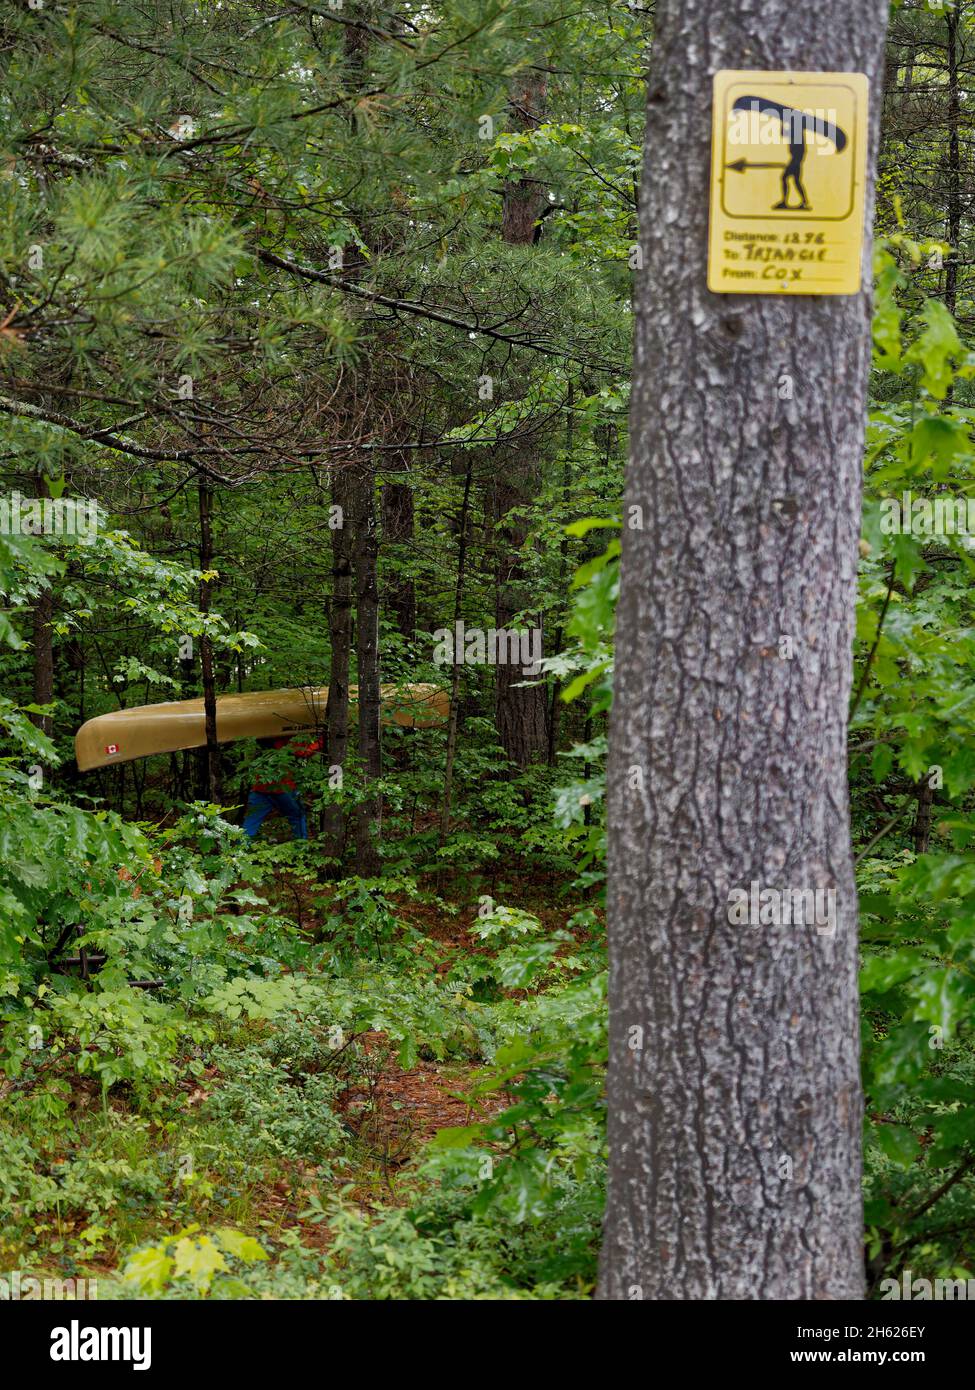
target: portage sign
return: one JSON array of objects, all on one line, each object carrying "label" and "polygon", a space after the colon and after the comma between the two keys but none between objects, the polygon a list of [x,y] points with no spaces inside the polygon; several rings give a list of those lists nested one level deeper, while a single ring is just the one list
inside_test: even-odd
[{"label": "portage sign", "polygon": [[861,289],[869,81],[864,74],[852,73],[723,71],[714,76],[708,287],[717,293],[850,295]]}]

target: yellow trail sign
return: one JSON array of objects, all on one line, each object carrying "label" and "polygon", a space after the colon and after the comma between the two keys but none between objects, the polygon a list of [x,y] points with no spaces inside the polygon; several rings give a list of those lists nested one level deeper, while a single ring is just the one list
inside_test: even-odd
[{"label": "yellow trail sign", "polygon": [[718,293],[829,295],[853,295],[861,289],[862,271],[869,80],[860,73],[725,71],[715,73],[714,85],[708,287]]}]

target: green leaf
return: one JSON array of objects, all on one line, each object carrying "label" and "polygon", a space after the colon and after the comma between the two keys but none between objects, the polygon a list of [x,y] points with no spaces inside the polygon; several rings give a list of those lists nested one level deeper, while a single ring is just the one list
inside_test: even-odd
[{"label": "green leaf", "polygon": [[161,1247],[154,1246],[135,1252],[128,1260],[123,1271],[123,1277],[138,1284],[143,1291],[158,1293],[166,1286],[172,1272],[174,1262]]},{"label": "green leaf", "polygon": [[874,1127],[873,1134],[880,1148],[897,1167],[907,1169],[916,1159],[919,1152],[919,1144],[916,1137],[909,1128],[900,1124],[881,1124]]},{"label": "green leaf", "polygon": [[922,368],[922,380],[926,389],[937,399],[943,399],[954,375],[949,363],[951,358],[962,357],[963,350],[952,315],[940,300],[928,299],[925,303],[921,316],[927,327],[907,354],[908,360],[919,362]]},{"label": "green leaf", "polygon": [[204,1235],[195,1240],[185,1237],[178,1240],[174,1247],[174,1277],[188,1277],[195,1287],[206,1290],[208,1288],[215,1273],[226,1268],[226,1262],[221,1252],[208,1236]]},{"label": "green leaf", "polygon": [[216,1229],[213,1233],[214,1237],[227,1253],[243,1261],[248,1262],[267,1260],[268,1256],[266,1252],[256,1239],[232,1228],[222,1228]]},{"label": "green leaf", "polygon": [[933,459],[932,474],[937,479],[943,479],[954,459],[971,454],[970,425],[945,415],[929,414],[921,417],[915,424],[909,438],[910,462],[916,466]]}]

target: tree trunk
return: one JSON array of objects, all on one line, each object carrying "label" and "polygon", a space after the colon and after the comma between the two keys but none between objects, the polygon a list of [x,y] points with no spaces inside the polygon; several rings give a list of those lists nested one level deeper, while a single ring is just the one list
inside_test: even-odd
[{"label": "tree trunk", "polygon": [[929,845],[932,806],[934,799],[933,789],[930,783],[929,776],[925,775],[920,781],[917,791],[917,806],[913,829],[913,841],[915,853],[919,855],[927,853]]},{"label": "tree trunk", "polygon": [[[871,215],[887,0],[832,0],[799,9],[789,0],[659,0],[650,83],[641,205],[644,270],[638,292],[631,450],[624,509],[642,507],[646,530],[625,529],[609,771],[610,1068],[608,1081],[610,1174],[599,1289],[602,1299],[839,1299],[863,1297],[856,906],[848,818],[845,739],[849,699],[870,315],[868,297],[719,296],[706,289],[712,73],[722,69],[861,70],[872,80],[867,213]],[[835,892],[834,927],[733,925],[728,894],[756,882],[764,889]],[[776,386],[784,373],[794,378],[794,399],[781,401]]]},{"label": "tree trunk", "polygon": [[[212,802],[220,804],[223,798],[219,743],[217,739],[216,694],[212,641],[205,632],[200,637],[202,687],[204,704],[206,744],[202,757],[203,793]],[[200,534],[200,570],[207,571],[212,567],[213,557],[212,523],[213,489],[201,481],[198,488]],[[204,580],[200,583],[198,607],[203,614],[208,615],[211,609],[211,582]]]},{"label": "tree trunk", "polygon": [[[357,873],[365,877],[378,873],[380,865],[377,844],[381,804],[369,785],[381,776],[382,749],[379,644],[378,547],[375,501],[375,480],[371,464],[364,460],[349,466],[354,470],[349,485],[352,528],[347,555],[350,568],[350,585],[355,587],[358,745],[364,786],[353,816]],[[371,4],[354,4],[343,38],[351,89],[363,87],[369,47]],[[384,249],[381,222],[367,215],[360,222],[363,238],[375,257]],[[345,271],[351,280],[357,278],[370,258],[357,251]],[[353,130],[361,130],[368,119],[356,104],[351,106],[349,120]],[[357,400],[357,375],[353,373],[350,383],[350,399]],[[368,370],[361,373],[364,396],[368,399]]]},{"label": "tree trunk", "polygon": [[[572,471],[574,440],[574,387],[571,381],[567,384],[566,453],[562,475],[562,491],[563,507],[568,511],[571,495]],[[548,764],[553,767],[557,765],[557,757],[562,705],[560,697],[562,688],[561,678],[554,676],[552,680],[549,711],[548,732]],[[564,532],[560,545],[560,575],[559,588],[561,592],[568,592],[569,562],[569,537]],[[554,636],[553,649],[557,654],[563,650],[564,629],[561,618]]]},{"label": "tree trunk", "polygon": [[[388,559],[398,567],[414,543],[414,501],[412,488],[408,482],[387,482],[382,490],[382,512],[383,538],[387,548],[395,547]],[[408,574],[397,571],[386,587],[386,605],[395,618],[401,634],[410,643],[415,641],[417,618],[415,584]]]},{"label": "tree trunk", "polygon": [[[441,811],[439,844],[443,847],[449,834],[453,779],[459,721],[460,682],[463,668],[462,653],[455,648],[452,669],[444,777],[444,787]],[[466,460],[466,474],[458,530],[458,552],[454,610],[452,631],[456,632],[462,617],[467,558],[470,495],[473,475],[473,454],[468,450]]]},{"label": "tree trunk", "polygon": [[[511,512],[536,500],[541,483],[541,465],[536,453],[523,450],[503,462],[494,490],[499,542],[496,617],[497,628],[506,630],[517,624],[516,616],[530,606],[531,592],[523,562],[529,531],[522,516],[509,517]],[[548,698],[544,682],[529,687],[521,684],[531,677],[519,666],[503,662],[497,668],[495,721],[500,743],[511,760],[522,767],[548,759]],[[535,224],[548,202],[544,186],[537,179],[507,180],[503,192],[502,239],[510,244],[531,246],[535,238]],[[519,78],[508,101],[514,127],[518,131],[532,131],[544,118],[547,85],[543,74],[533,70]],[[541,613],[534,624],[542,631]]]},{"label": "tree trunk", "polygon": [[[537,178],[505,181],[502,211],[502,239],[511,244],[531,244],[535,241],[536,225],[548,201],[545,187]],[[513,128],[520,132],[533,130],[544,120],[547,94],[547,82],[544,74],[535,67],[520,75],[513,86],[508,102]]]},{"label": "tree trunk", "polygon": [[379,601],[377,571],[378,550],[374,479],[371,467],[363,463],[358,473],[355,485],[354,575],[356,594],[356,629],[358,744],[364,785],[362,799],[357,803],[355,815],[356,869],[361,876],[372,876],[379,871],[378,839],[380,831],[381,800],[370,787],[381,775],[382,765],[380,665],[379,660]]},{"label": "tree trunk", "polygon": [[[48,585],[39,592],[33,605],[33,703],[40,705],[50,705],[54,696],[54,681],[52,623],[54,604],[53,590]],[[53,720],[51,715],[34,714],[31,718],[36,727],[49,736],[53,733]]]},{"label": "tree trunk", "polygon": [[[959,133],[960,99],[958,56],[958,12],[950,9],[945,15],[948,83],[948,135],[946,157],[946,171],[947,177],[945,238],[950,246],[944,265],[943,299],[946,307],[953,316],[957,307],[959,241],[961,234],[961,177]],[[920,779],[917,790],[917,806],[912,835],[915,854],[928,853],[934,792],[927,774]],[[954,403],[954,381],[948,385],[941,407],[942,412],[950,410]],[[937,490],[946,491],[949,485],[943,482],[935,485]]]},{"label": "tree trunk", "polygon": [[957,10],[951,9],[946,13],[948,74],[948,127],[946,237],[950,248],[945,264],[944,301],[950,312],[955,314],[957,299],[958,268],[962,207],[960,141],[959,135],[960,105],[958,38],[959,17]]},{"label": "tree trunk", "polygon": [[[525,686],[526,681],[538,680],[538,674],[520,665],[502,662],[497,667],[495,724],[501,745],[510,760],[522,768],[547,760],[549,745],[549,705],[545,682]],[[524,620],[515,620],[518,602],[509,598],[510,589],[502,585],[497,615],[497,629],[511,630],[525,625]],[[541,632],[541,616],[532,624]]]},{"label": "tree trunk", "polygon": [[[33,675],[32,702],[39,705],[49,705],[54,699],[53,627],[54,599],[53,587],[45,585],[36,596],[33,607],[32,639],[33,651]],[[51,715],[34,714],[29,717],[37,728],[50,737],[53,732],[53,720]],[[39,473],[36,478],[37,497],[44,498],[50,495],[46,476]]]},{"label": "tree trunk", "polygon": [[[327,761],[330,768],[344,768],[348,744],[349,712],[349,676],[352,634],[352,571],[349,467],[341,466],[332,471],[331,500],[333,505],[341,508],[342,525],[332,531],[332,593],[328,613],[330,648],[330,672],[325,716]],[[327,855],[341,861],[345,835],[345,816],[341,804],[333,804],[326,809],[322,827]]]},{"label": "tree trunk", "polygon": [[[499,549],[496,577],[496,623],[499,630],[538,629],[537,649],[540,653],[544,646],[542,613],[529,614],[532,588],[522,559],[529,545],[528,528],[522,516],[510,514],[537,496],[542,481],[537,459],[508,460],[510,472],[495,483],[495,500]],[[545,681],[538,681],[538,673],[508,661],[499,661],[497,668],[495,722],[500,743],[509,759],[521,767],[547,760],[549,747],[549,706]],[[533,678],[539,683],[526,685]]]}]

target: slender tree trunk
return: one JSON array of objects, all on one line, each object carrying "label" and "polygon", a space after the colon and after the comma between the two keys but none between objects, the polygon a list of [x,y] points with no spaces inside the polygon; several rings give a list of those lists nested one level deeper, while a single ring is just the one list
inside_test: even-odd
[{"label": "slender tree trunk", "polygon": [[356,628],[358,743],[365,794],[356,806],[355,821],[356,871],[363,876],[375,875],[379,868],[378,840],[380,833],[381,800],[371,786],[381,777],[382,767],[380,665],[379,660],[379,598],[377,573],[378,545],[375,504],[375,482],[371,467],[364,463],[358,473],[355,488],[354,575],[356,594]]},{"label": "slender tree trunk", "polygon": [[[371,464],[365,459],[355,464],[350,489],[352,528],[349,557],[351,580],[355,589],[358,746],[364,784],[362,800],[357,803],[354,815],[354,835],[357,873],[368,877],[378,872],[380,864],[377,845],[381,804],[370,784],[380,778],[382,761],[381,705],[379,658],[378,542],[375,508],[375,479]],[[357,89],[364,83],[369,52],[369,22],[374,7],[364,0],[352,6],[350,19],[363,21],[363,25],[350,24],[345,28],[344,43],[350,88]],[[364,215],[360,224],[365,242],[375,254],[382,252],[384,237],[377,220]],[[369,259],[357,253],[345,273],[355,279]],[[360,131],[368,118],[354,105],[349,116],[351,128]],[[367,400],[369,371],[362,371],[361,378]],[[357,398],[355,373],[349,386],[352,400]]]},{"label": "slender tree trunk", "polygon": [[[537,496],[541,480],[540,458],[532,451],[521,450],[505,462],[494,489],[499,541],[496,618],[497,628],[507,630],[526,621],[517,617],[531,607],[531,588],[523,561],[529,533],[523,517],[510,514],[532,502]],[[497,666],[496,699],[496,725],[500,743],[511,760],[522,767],[547,759],[549,746],[547,692],[544,682],[528,686],[522,683],[532,677],[519,666],[503,662]],[[510,244],[529,246],[535,241],[535,225],[547,203],[546,188],[535,178],[506,181],[504,188],[502,212],[502,239]],[[547,84],[543,73],[531,69],[515,83],[508,102],[514,128],[521,131],[533,130],[544,118]],[[540,614],[529,621],[542,632],[542,618]]]},{"label": "slender tree trunk", "polygon": [[85,723],[85,647],[80,635],[74,635],[65,642],[65,657],[68,668],[75,679],[80,723]]},{"label": "slender tree trunk", "polygon": [[[329,767],[344,768],[348,746],[349,714],[349,677],[352,636],[352,566],[349,467],[341,466],[332,470],[331,499],[333,505],[341,508],[342,525],[332,531],[332,593],[328,613],[330,648],[330,672],[325,716],[327,760]],[[341,861],[345,836],[345,816],[341,805],[335,803],[326,809],[322,827],[327,855]]]},{"label": "slender tree trunk", "polygon": [[[869,297],[719,297],[706,289],[712,73],[725,68],[865,71],[872,83],[868,210],[872,204],[887,0],[833,0],[798,8],[789,0],[659,0],[650,80],[641,206],[642,277],[638,292],[631,449],[624,510],[641,507],[647,529],[625,529],[608,789],[611,954],[609,1108],[610,1177],[599,1287],[603,1299],[839,1299],[863,1297],[856,902],[849,834],[845,749],[857,559],[870,315]],[[763,890],[818,890],[835,926],[736,925],[728,896],[757,882]],[[784,373],[794,379],[794,399],[781,400],[776,387]]]},{"label": "slender tree trunk", "polygon": [[[440,834],[440,845],[445,844],[449,831],[453,778],[458,732],[460,683],[463,666],[462,653],[457,650],[455,643],[451,683],[444,779],[444,789],[441,813]],[[463,599],[466,571],[469,507],[473,470],[473,455],[469,450],[467,454],[465,480],[458,532],[458,555],[453,626],[454,633],[462,617]]]},{"label": "slender tree trunk", "polygon": [[[52,624],[54,605],[54,595],[51,587],[46,587],[38,593],[33,606],[33,703],[40,705],[50,705],[54,696],[54,678]],[[36,727],[49,736],[53,733],[53,716],[36,714],[31,716]]]},{"label": "slender tree trunk", "polygon": [[924,775],[919,783],[917,793],[917,807],[913,829],[913,839],[915,854],[923,854],[927,853],[929,846],[932,806],[934,799],[933,789],[930,783],[928,775]]},{"label": "slender tree trunk", "polygon": [[962,203],[959,124],[960,120],[960,98],[958,36],[959,17],[957,9],[951,8],[946,12],[948,75],[948,127],[946,236],[950,249],[945,264],[945,282],[944,297],[946,306],[954,315],[957,301],[958,266]]},{"label": "slender tree trunk", "polygon": [[[538,680],[538,674],[527,667],[502,661],[497,667],[495,723],[500,743],[509,759],[521,768],[547,760],[549,749],[549,712],[548,695],[544,681],[528,685],[523,682]],[[501,578],[496,619],[498,629],[508,631],[518,629],[537,630],[541,647],[543,630],[541,614],[524,616],[519,596],[523,591]]]},{"label": "slender tree trunk", "polygon": [[[949,246],[944,265],[943,299],[946,307],[953,316],[957,305],[959,243],[961,235],[961,169],[959,136],[960,96],[958,57],[958,11],[952,9],[945,13],[948,80],[948,134],[946,160],[947,172],[945,236]],[[917,806],[912,835],[915,854],[928,853],[934,792],[927,774],[919,780],[917,787]],[[954,402],[954,383],[950,382],[940,409],[949,411]],[[948,483],[936,484],[936,490],[946,491]]]},{"label": "slender tree trunk", "polygon": [[[523,459],[514,464],[507,478],[498,480],[495,491],[500,549],[496,580],[496,623],[499,630],[537,629],[539,651],[544,647],[542,612],[530,613],[531,591],[523,559],[529,541],[527,525],[521,516],[511,516],[512,511],[527,504],[528,494],[522,490],[530,484],[534,496],[541,482],[537,461]],[[549,711],[545,681],[530,685],[523,683],[539,677],[531,669],[505,660],[497,665],[495,721],[500,743],[509,759],[521,767],[547,760],[549,747]]]},{"label": "slender tree trunk", "polygon": [[[563,506],[567,509],[571,495],[572,467],[574,438],[574,389],[570,381],[567,393],[566,442],[566,458],[563,466],[562,483]],[[553,676],[550,701],[548,732],[548,764],[556,767],[561,717],[561,699],[562,681]],[[569,549],[568,536],[564,534],[560,545],[560,592],[567,589]],[[553,649],[556,653],[561,652],[564,638],[564,629],[561,618],[555,634]]]},{"label": "slender tree trunk", "polygon": [[883,97],[883,116],[880,125],[877,171],[878,197],[877,208],[878,218],[887,214],[887,207],[880,190],[885,187],[889,188],[888,197],[896,188],[898,180],[888,178],[894,171],[893,167],[897,156],[897,142],[890,138],[890,132],[896,131],[896,112],[901,99],[898,87],[899,64],[898,60],[899,46],[891,42],[885,47]]},{"label": "slender tree trunk", "polygon": [[[205,720],[206,746],[203,752],[203,789],[210,802],[221,803],[223,798],[219,743],[217,739],[216,694],[212,640],[204,632],[200,637],[201,660],[201,674]],[[212,517],[213,511],[213,489],[201,481],[198,490],[200,537],[199,563],[202,572],[211,569],[213,561]],[[198,607],[207,616],[211,610],[211,581],[203,580],[200,584]]]},{"label": "slender tree trunk", "polygon": [[[32,702],[39,705],[49,705],[54,699],[53,627],[54,599],[53,587],[47,585],[37,594],[33,607],[32,639],[33,651],[33,673]],[[33,714],[31,718],[36,727],[50,737],[53,732],[53,719],[51,715]],[[36,479],[37,496],[44,499],[50,495],[46,476],[38,472]]]},{"label": "slender tree trunk", "polygon": [[[414,537],[414,499],[410,484],[405,482],[390,482],[385,484],[382,493],[382,510],[383,538],[386,545],[400,548],[390,557],[395,564],[402,563],[403,554],[412,544]],[[411,644],[415,639],[417,617],[415,585],[410,576],[399,571],[387,586],[386,602],[404,638]]]}]

